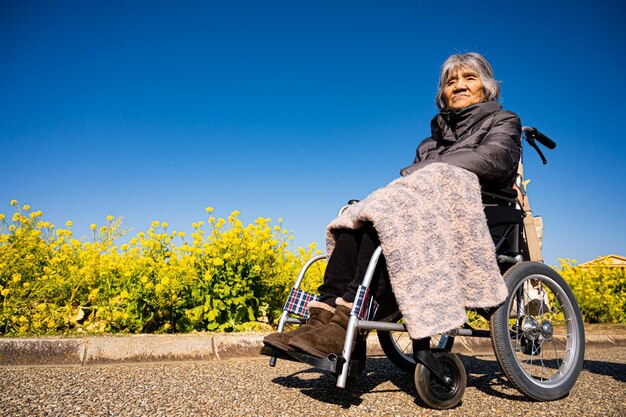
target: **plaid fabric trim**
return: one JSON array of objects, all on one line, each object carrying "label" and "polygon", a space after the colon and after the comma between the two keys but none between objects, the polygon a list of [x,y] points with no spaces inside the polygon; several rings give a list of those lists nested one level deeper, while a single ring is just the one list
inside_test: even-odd
[{"label": "plaid fabric trim", "polygon": [[360,285],[357,292],[354,303],[352,314],[356,314],[359,319],[364,320],[371,320],[374,316],[378,308],[378,304],[369,294],[369,288]]},{"label": "plaid fabric trim", "polygon": [[283,309],[289,312],[303,317],[309,317],[308,304],[311,301],[316,301],[320,298],[316,295],[293,287]]}]

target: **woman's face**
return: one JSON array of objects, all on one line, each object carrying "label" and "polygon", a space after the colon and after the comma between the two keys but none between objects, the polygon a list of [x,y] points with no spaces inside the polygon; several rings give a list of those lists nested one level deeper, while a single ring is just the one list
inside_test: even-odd
[{"label": "woman's face", "polygon": [[461,109],[484,101],[484,90],[483,85],[476,71],[468,67],[460,67],[451,72],[444,89],[444,97],[446,105],[448,109]]}]

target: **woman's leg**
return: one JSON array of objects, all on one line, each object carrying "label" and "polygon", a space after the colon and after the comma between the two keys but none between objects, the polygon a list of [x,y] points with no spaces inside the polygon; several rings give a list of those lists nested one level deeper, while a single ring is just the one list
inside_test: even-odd
[{"label": "woman's leg", "polygon": [[336,299],[340,298],[347,290],[349,284],[354,278],[357,268],[357,260],[361,236],[360,231],[344,230],[339,233],[335,248],[329,260],[324,277],[324,282],[318,289],[320,296],[320,301],[311,301],[308,306],[309,312],[309,318],[306,324],[290,331],[268,335],[264,339],[264,344],[276,349],[286,351],[290,348],[288,344],[292,338],[308,333],[329,323],[335,313]]},{"label": "woman's leg", "polygon": [[360,249],[363,236],[363,230],[354,230],[346,229],[340,231],[336,240],[336,244],[328,262],[325,272],[323,284],[318,287],[318,291],[320,295],[320,301],[334,307],[336,299],[343,296],[349,289],[349,287],[357,275],[360,256]]},{"label": "woman's leg", "polygon": [[[376,232],[370,224],[360,229],[359,240],[355,246],[359,248],[352,266],[354,273],[349,281],[347,277],[342,277],[341,281],[343,285],[344,292],[338,296],[335,302],[335,312],[330,322],[326,325],[309,332],[293,337],[288,343],[289,347],[323,359],[328,354],[332,353],[340,355],[342,350],[353,301],[359,286],[362,282],[370,260],[375,250],[380,244]],[[393,294],[390,290],[385,261],[381,256],[377,265],[370,287],[381,305],[386,304],[389,298],[393,299]],[[334,294],[339,294],[340,287],[333,286]],[[325,281],[324,286],[329,287],[332,282]]]},{"label": "woman's leg", "polygon": [[[346,292],[341,296],[343,300],[349,303],[354,301],[358,288],[363,282],[370,261],[376,249],[381,245],[376,231],[370,222],[361,228],[361,239],[357,261],[357,268],[353,278],[347,286]],[[384,256],[381,255],[375,268],[369,288],[371,293],[380,303],[388,298],[392,295]]]},{"label": "woman's leg", "polygon": [[[375,250],[380,246],[380,240],[378,240],[378,235],[372,224],[369,223],[361,228],[361,241],[359,247],[359,253],[357,259],[357,268],[352,280],[348,283],[346,291],[341,297],[349,303],[353,302],[357,291],[362,283],[366,272]],[[376,295],[379,291],[379,283],[387,280],[381,279],[387,272],[387,267],[384,256],[381,255],[376,266],[370,285],[372,295]]]}]

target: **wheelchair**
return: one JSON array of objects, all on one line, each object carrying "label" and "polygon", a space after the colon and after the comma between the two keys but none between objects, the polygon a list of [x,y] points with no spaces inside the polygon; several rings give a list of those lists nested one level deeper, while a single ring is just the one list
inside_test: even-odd
[{"label": "wheelchair", "polygon": [[[281,352],[264,345],[260,353],[270,356],[270,366],[275,366],[278,358],[303,362],[337,376],[337,387],[345,388],[348,378],[356,378],[364,368],[366,353],[365,335],[371,330],[375,330],[383,351],[392,363],[403,371],[413,374],[417,394],[427,406],[437,409],[447,409],[459,405],[466,387],[466,372],[458,356],[451,351],[455,336],[490,338],[499,366],[512,385],[531,400],[550,401],[566,397],[578,378],[584,360],[584,328],[578,304],[571,290],[563,278],[553,269],[543,263],[537,251],[534,226],[523,184],[522,169],[514,188],[482,190],[483,204],[489,229],[495,245],[496,257],[508,289],[508,297],[502,305],[489,310],[479,309],[474,311],[489,321],[489,330],[475,328],[467,323],[462,327],[431,338],[410,341],[399,311],[391,314],[378,311],[376,302],[369,294],[369,287],[382,250],[379,246],[371,258],[362,284],[357,292],[348,325],[342,355],[332,354],[322,360],[298,351]],[[309,260],[301,269],[279,320],[278,332],[282,332],[286,324],[302,324],[306,322],[307,304],[318,296],[298,289],[312,263],[325,259],[327,255],[318,255]],[[536,142],[552,149],[557,145],[535,128],[524,126],[523,138],[539,155],[544,163],[548,162]],[[524,203],[519,202],[520,193]]]}]

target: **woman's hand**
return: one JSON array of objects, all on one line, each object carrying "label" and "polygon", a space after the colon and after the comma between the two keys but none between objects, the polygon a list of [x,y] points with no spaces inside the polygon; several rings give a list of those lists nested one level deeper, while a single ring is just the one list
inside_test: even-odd
[{"label": "woman's hand", "polygon": [[429,164],[438,161],[432,160],[426,160],[422,161],[418,161],[411,165],[401,169],[399,174],[403,177],[405,177],[422,168]]}]

